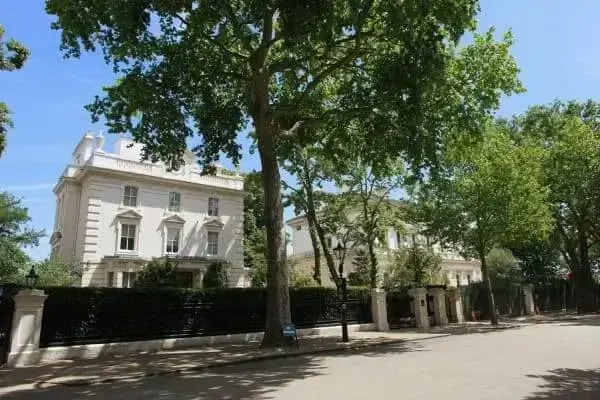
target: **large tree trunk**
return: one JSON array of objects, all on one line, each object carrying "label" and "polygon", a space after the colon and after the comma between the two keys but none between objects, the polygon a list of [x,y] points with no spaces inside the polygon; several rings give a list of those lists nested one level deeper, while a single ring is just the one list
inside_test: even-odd
[{"label": "large tree trunk", "polygon": [[291,322],[290,301],[288,283],[288,270],[286,262],[286,253],[283,226],[283,207],[281,195],[281,181],[277,158],[275,152],[273,136],[259,140],[258,146],[261,157],[263,184],[265,195],[265,212],[267,240],[267,317],[264,337],[262,345],[266,347],[278,347],[286,343],[281,331],[281,324]]},{"label": "large tree trunk", "polygon": [[313,249],[314,260],[314,264],[313,279],[320,285],[322,284],[321,273],[321,268],[320,264],[321,260],[321,251],[317,234],[316,229],[314,225],[314,221],[307,217],[308,223],[309,233]]},{"label": "large tree trunk", "polygon": [[479,256],[481,264],[482,276],[485,290],[487,294],[488,300],[488,310],[490,317],[492,325],[498,325],[498,318],[497,318],[495,302],[492,288],[486,259],[485,252],[480,252]]},{"label": "large tree trunk", "polygon": [[304,168],[303,187],[306,195],[307,205],[307,218],[310,237],[313,249],[314,263],[313,279],[320,285],[322,284],[321,271],[321,249],[319,245],[318,235],[316,229],[316,213],[313,192],[313,183],[309,171],[310,166],[308,162],[305,162]]},{"label": "large tree trunk", "polygon": [[[290,298],[288,284],[289,275],[286,260],[286,254],[283,219],[283,207],[281,191],[281,179],[278,162],[275,136],[276,130],[272,120],[268,114],[269,106],[269,78],[268,71],[262,65],[266,55],[266,48],[258,50],[255,60],[251,94],[251,105],[262,169],[262,179],[265,198],[265,218],[267,238],[267,302],[265,334],[262,343],[263,347],[279,347],[285,345],[287,341],[282,335],[281,324],[291,322]],[[265,32],[271,30],[265,27]],[[272,21],[265,17],[265,21]]]},{"label": "large tree trunk", "polygon": [[587,231],[584,226],[578,226],[578,233],[579,263],[573,271],[573,277],[575,282],[577,299],[577,311],[581,313],[584,312],[594,312],[598,311],[595,296],[593,289],[593,278],[590,265],[589,256],[589,246],[587,234]]},{"label": "large tree trunk", "polygon": [[377,288],[377,268],[378,264],[377,261],[377,257],[375,249],[374,240],[369,239],[368,243],[368,247],[370,262],[370,268],[369,272],[370,282],[370,288]]}]

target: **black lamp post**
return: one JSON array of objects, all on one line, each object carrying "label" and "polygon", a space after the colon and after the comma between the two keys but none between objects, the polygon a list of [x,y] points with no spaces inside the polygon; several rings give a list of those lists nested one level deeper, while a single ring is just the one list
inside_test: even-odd
[{"label": "black lamp post", "polygon": [[346,279],[344,275],[343,265],[344,248],[339,241],[337,245],[334,249],[335,254],[339,262],[339,266],[338,270],[340,278],[341,284],[341,293],[342,297],[341,312],[342,340],[344,342],[349,342],[347,319],[346,313],[347,311],[347,292]]},{"label": "black lamp post", "polygon": [[33,289],[37,283],[38,275],[35,271],[33,266],[32,266],[29,273],[26,277],[26,283],[29,288],[29,289]]}]

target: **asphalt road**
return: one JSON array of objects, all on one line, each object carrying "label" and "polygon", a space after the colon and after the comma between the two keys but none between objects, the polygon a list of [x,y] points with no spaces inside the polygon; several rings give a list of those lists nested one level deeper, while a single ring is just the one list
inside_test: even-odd
[{"label": "asphalt road", "polygon": [[186,400],[191,399],[256,399],[309,400],[331,399],[340,400],[365,399],[434,399],[455,400],[473,399],[496,400],[523,399],[527,400],[558,399],[580,400],[587,399],[600,399],[600,327],[595,320],[536,325],[499,332],[459,335],[332,355],[298,357],[289,359],[258,362],[216,369],[211,372],[171,375],[91,386],[71,387],[58,386],[33,388],[28,386],[0,395],[0,399],[124,399]]}]

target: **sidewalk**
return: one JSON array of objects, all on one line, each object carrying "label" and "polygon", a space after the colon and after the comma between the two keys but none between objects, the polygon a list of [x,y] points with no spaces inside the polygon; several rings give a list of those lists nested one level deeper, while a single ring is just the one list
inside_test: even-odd
[{"label": "sidewalk", "polygon": [[450,325],[446,327],[435,327],[425,332],[413,329],[397,330],[390,332],[351,332],[350,343],[343,343],[338,336],[303,337],[299,339],[300,348],[276,349],[262,349],[259,342],[236,345],[207,346],[185,349],[114,356],[92,360],[64,361],[34,367],[14,369],[0,369],[0,395],[7,391],[19,390],[17,386],[42,387],[50,385],[61,385],[78,386],[122,380],[136,380],[144,377],[209,369],[215,367],[238,364],[252,361],[360,349],[389,344],[422,340],[459,334],[485,333],[517,326],[513,324],[503,324],[494,328],[487,323],[468,323],[459,325]]}]

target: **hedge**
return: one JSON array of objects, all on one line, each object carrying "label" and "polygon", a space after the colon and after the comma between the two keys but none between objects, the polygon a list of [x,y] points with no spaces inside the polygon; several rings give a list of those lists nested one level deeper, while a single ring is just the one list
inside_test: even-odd
[{"label": "hedge", "polygon": [[[266,288],[224,288],[199,290],[170,288],[92,288],[54,287],[45,289],[48,297],[45,303],[40,342],[41,347],[65,345],[213,335],[256,332],[264,331],[266,312]],[[292,320],[299,328],[325,326],[339,323],[340,303],[335,289],[315,287],[290,289]],[[355,323],[367,323],[371,321],[369,289],[364,288],[348,288],[348,321]]]}]

